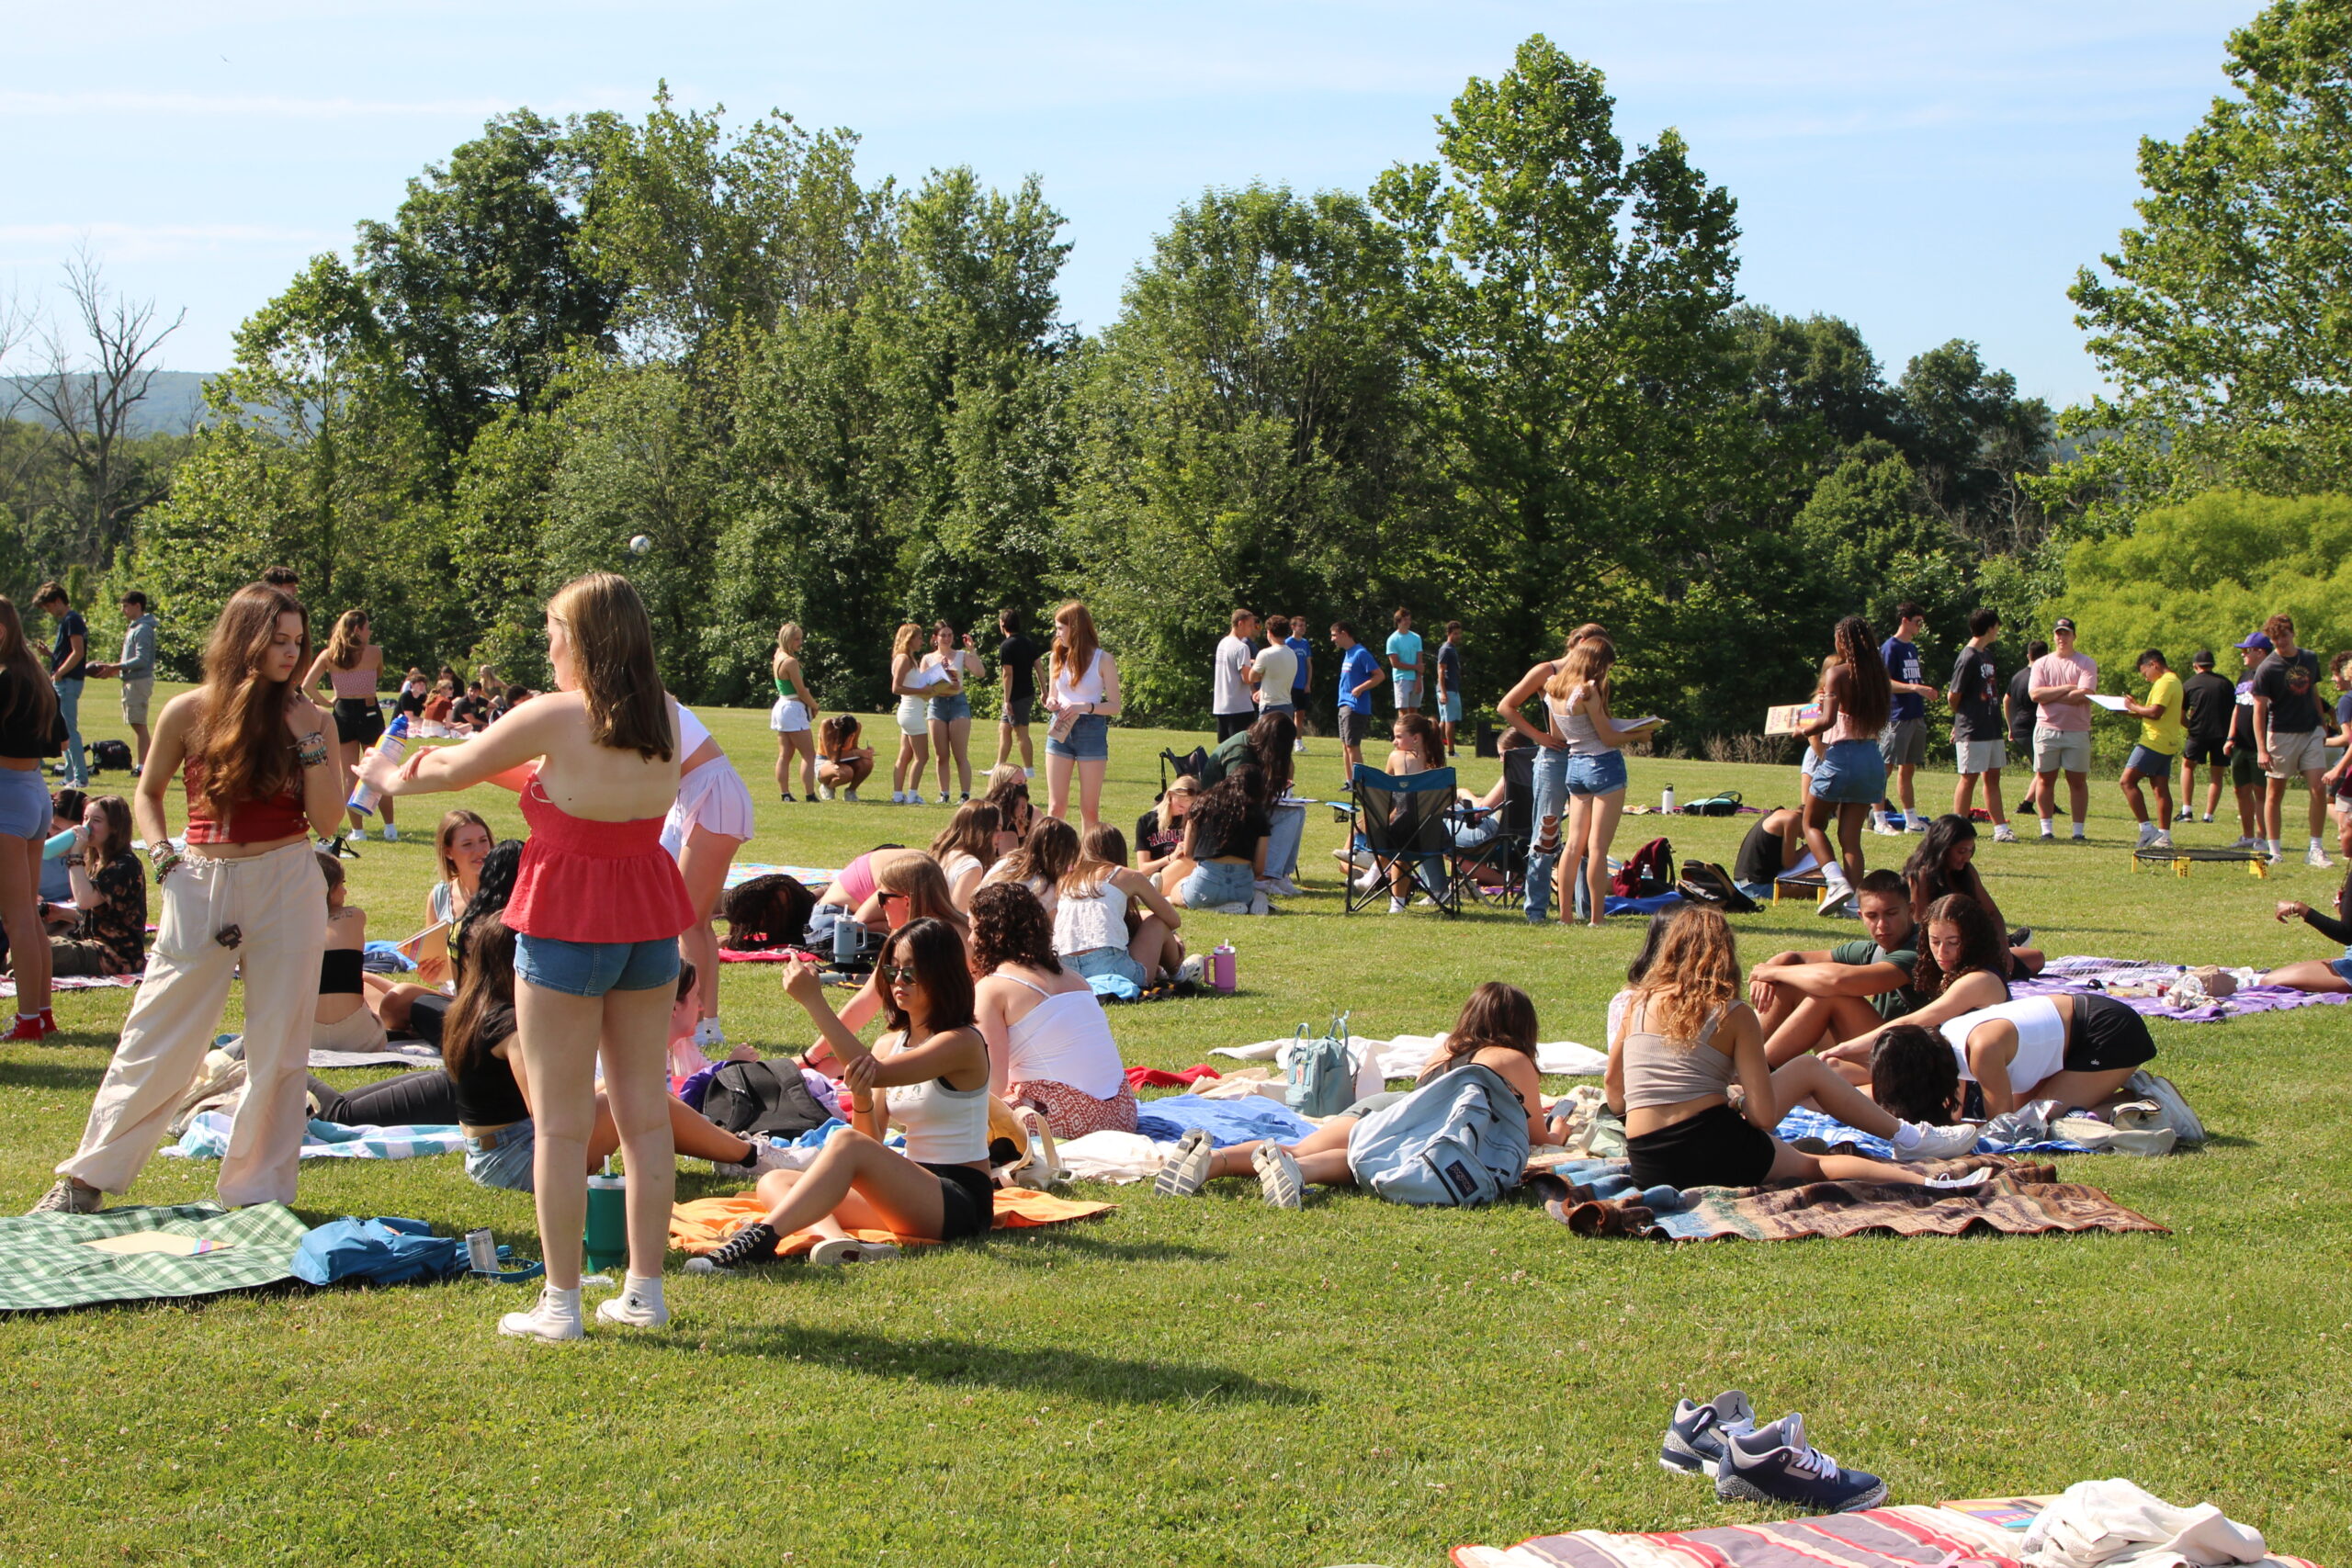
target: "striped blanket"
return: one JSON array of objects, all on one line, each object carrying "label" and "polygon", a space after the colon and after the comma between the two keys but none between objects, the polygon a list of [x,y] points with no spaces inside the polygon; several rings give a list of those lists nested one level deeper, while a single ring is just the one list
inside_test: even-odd
[{"label": "striped blanket", "polygon": [[[299,1157],[391,1160],[430,1156],[463,1152],[465,1137],[456,1125],[346,1126],[315,1120],[310,1122]],[[219,1159],[226,1151],[231,1118],[219,1111],[199,1112],[177,1144],[166,1146],[158,1152],[173,1157]]]},{"label": "striped blanket", "polygon": [[2168,1234],[2165,1227],[2119,1204],[2095,1187],[2049,1180],[2050,1167],[2030,1168],[1996,1156],[1974,1156],[1971,1163],[2002,1163],[2009,1173],[1978,1189],[1954,1190],[1855,1181],[1826,1181],[1747,1189],[1695,1188],[1655,1204],[1638,1191],[1579,1205],[1564,1217],[1573,1233],[1680,1241],[1737,1239],[1776,1241],[1874,1234],[1956,1235],[1976,1232],[2020,1235],[2092,1232]]}]

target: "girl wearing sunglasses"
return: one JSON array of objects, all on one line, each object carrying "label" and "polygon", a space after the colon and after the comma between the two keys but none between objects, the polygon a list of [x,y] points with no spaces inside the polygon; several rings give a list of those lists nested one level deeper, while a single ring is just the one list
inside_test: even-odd
[{"label": "girl wearing sunglasses", "polygon": [[[853,1104],[852,1126],[834,1134],[805,1172],[775,1171],[763,1177],[756,1190],[768,1210],[709,1257],[718,1268],[771,1260],[784,1237],[806,1229],[821,1237],[809,1260],[822,1264],[871,1260],[896,1253],[892,1244],[860,1242],[849,1231],[882,1229],[899,1235],[948,1241],[983,1232],[992,1224],[992,1193],[988,1164],[989,1054],[975,1021],[975,991],[961,936],[943,920],[922,918],[897,930],[885,942],[877,973],[888,1030],[869,1052],[824,1000],[817,966],[797,960],[786,965],[785,989],[806,1010],[840,1061]],[[890,1150],[882,1141],[892,1120],[907,1134],[906,1154]]]}]

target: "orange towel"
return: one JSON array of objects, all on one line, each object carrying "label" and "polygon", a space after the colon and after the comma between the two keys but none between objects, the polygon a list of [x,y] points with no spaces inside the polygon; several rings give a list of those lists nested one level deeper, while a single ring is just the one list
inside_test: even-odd
[{"label": "orange towel", "polygon": [[[674,1248],[696,1257],[713,1251],[739,1229],[762,1216],[765,1207],[752,1191],[729,1196],[701,1199],[673,1205],[669,1241]],[[1103,1202],[1068,1201],[1026,1189],[1001,1188],[994,1192],[993,1224],[995,1228],[1031,1228],[1060,1224],[1106,1213],[1116,1205]],[[781,1257],[798,1257],[813,1249],[819,1238],[805,1230],[786,1237],[777,1253]],[[928,1238],[899,1236],[879,1230],[863,1230],[851,1233],[863,1241],[894,1241],[903,1246],[935,1245]]]}]

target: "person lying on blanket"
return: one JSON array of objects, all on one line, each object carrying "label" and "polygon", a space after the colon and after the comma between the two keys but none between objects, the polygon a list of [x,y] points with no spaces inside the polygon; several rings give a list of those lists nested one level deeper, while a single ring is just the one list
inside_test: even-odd
[{"label": "person lying on blanket", "polygon": [[2299,919],[2330,941],[2346,944],[2344,955],[2335,959],[2300,961],[2271,970],[2262,976],[2261,985],[2285,987],[2311,993],[2344,993],[2352,990],[2352,920],[2346,919],[2348,891],[2352,893],[2352,874],[2347,874],[2346,880],[2335,896],[2335,917],[2325,915],[2297,900],[2278,901],[2275,916],[2282,924]]},{"label": "person lying on blanket", "polygon": [[1906,883],[1894,872],[1882,869],[1869,872],[1857,886],[1857,908],[1868,939],[1845,942],[1826,950],[1778,952],[1756,965],[1748,983],[1748,998],[1764,1029],[1767,1061],[1774,1066],[1912,1012],[1925,1001],[1912,984],[1919,940]]},{"label": "person lying on blanket", "polygon": [[1640,1185],[1749,1187],[1768,1181],[1835,1179],[1950,1186],[1973,1184],[1983,1173],[1957,1179],[1931,1177],[1907,1166],[1849,1156],[1808,1156],[1778,1140],[1771,1132],[1787,1110],[1804,1103],[1890,1142],[1903,1159],[1947,1158],[1973,1149],[1975,1133],[1901,1121],[1868,1099],[1818,1056],[1802,1054],[1776,1069],[1767,1065],[1761,1023],[1752,1009],[1739,999],[1739,971],[1734,936],[1723,915],[1711,908],[1688,905],[1677,913],[1611,1039],[1604,1085],[1609,1104],[1625,1117],[1632,1177]]},{"label": "person lying on blanket", "polygon": [[[1335,1186],[1355,1185],[1347,1148],[1352,1133],[1363,1118],[1402,1099],[1408,1090],[1366,1096],[1295,1144],[1285,1145],[1268,1140],[1249,1141],[1216,1149],[1203,1130],[1190,1129],[1155,1182],[1155,1191],[1167,1196],[1195,1196],[1208,1180],[1256,1174],[1268,1204],[1294,1210],[1302,1206],[1304,1183]],[[1469,1063],[1491,1068],[1514,1089],[1527,1111],[1532,1144],[1557,1143],[1557,1133],[1544,1116],[1536,1065],[1537,1021],[1532,1001],[1519,987],[1488,981],[1474,991],[1447,1037],[1445,1053],[1426,1066],[1414,1086],[1416,1089]]]},{"label": "person lying on blanket", "polygon": [[[1931,905],[1923,928],[1925,938],[1914,966],[1912,988],[1921,1000],[1901,1021],[1927,1027],[2009,1000],[2009,955],[1998,929],[1977,902],[1964,895],[1947,895]],[[1822,1053],[1849,1081],[1865,1078],[1871,1049],[1887,1024],[1881,1023]]]},{"label": "person lying on blanket", "polygon": [[[2055,1100],[2063,1107],[2098,1109],[2116,1096],[2135,1070],[2156,1055],[2145,1021],[2121,1001],[2095,992],[2018,998],[1942,1022],[1939,1046],[1953,1057],[1960,1080],[1980,1087],[1984,1114],[1996,1116],[2038,1100]],[[1930,1070],[1900,1062],[1903,1055],[1926,1049],[1908,1038],[1899,1045],[1883,1047],[1873,1069],[1889,1081],[1871,1081],[1872,1097],[1891,1113],[1930,1119],[1947,1101],[1935,1098],[1939,1080]]]},{"label": "person lying on blanket", "polygon": [[[484,1186],[533,1191],[536,1131],[527,1077],[516,1039],[514,1002],[515,935],[498,915],[469,920],[465,966],[444,1027],[443,1054],[458,1122],[466,1136],[466,1173]],[[725,1131],[671,1095],[666,1103],[677,1154],[712,1161],[721,1174],[746,1178],[775,1168],[783,1151]],[[594,1098],[594,1124],[587,1136],[586,1169],[592,1173],[622,1142],[604,1092]],[[674,1038],[678,1010],[692,1005],[691,965],[681,964],[672,1026]]]},{"label": "person lying on blanket", "polygon": [[[948,1241],[985,1232],[993,1224],[993,1192],[989,1168],[989,1050],[975,1021],[975,989],[961,935],[944,920],[922,918],[901,927],[885,939],[879,961],[887,1030],[870,1052],[826,1003],[817,966],[797,960],[786,963],[786,989],[808,1013],[841,1062],[853,1101],[852,1125],[834,1134],[806,1171],[772,1171],[761,1178],[756,1190],[768,1211],[709,1255],[710,1266],[720,1269],[774,1259],[784,1237],[806,1229],[822,1236],[809,1261],[842,1264],[891,1256],[895,1245],[858,1241],[851,1230],[882,1230],[905,1237]],[[882,1138],[894,1119],[906,1133],[906,1154],[887,1147]]]}]

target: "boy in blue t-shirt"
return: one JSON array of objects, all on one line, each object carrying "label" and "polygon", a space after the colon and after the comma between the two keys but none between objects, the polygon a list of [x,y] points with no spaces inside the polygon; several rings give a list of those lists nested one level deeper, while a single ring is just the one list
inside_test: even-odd
[{"label": "boy in blue t-shirt", "polygon": [[1370,650],[1360,644],[1351,625],[1344,622],[1332,625],[1329,637],[1342,656],[1337,689],[1337,721],[1351,785],[1354,769],[1363,763],[1362,745],[1369,731],[1373,707],[1372,689],[1388,677]]},{"label": "boy in blue t-shirt", "polygon": [[1308,727],[1307,697],[1311,681],[1312,644],[1303,634],[1306,623],[1303,616],[1294,615],[1288,618],[1294,634],[1285,639],[1285,645],[1295,657],[1296,664],[1291,699],[1299,737],[1295,749],[1301,753],[1306,750],[1305,739]]},{"label": "boy in blue t-shirt", "polygon": [[1400,714],[1418,711],[1420,705],[1420,682],[1423,642],[1419,635],[1412,630],[1412,618],[1408,610],[1400,607],[1393,615],[1395,629],[1386,640],[1385,649],[1393,673],[1396,711]]}]

